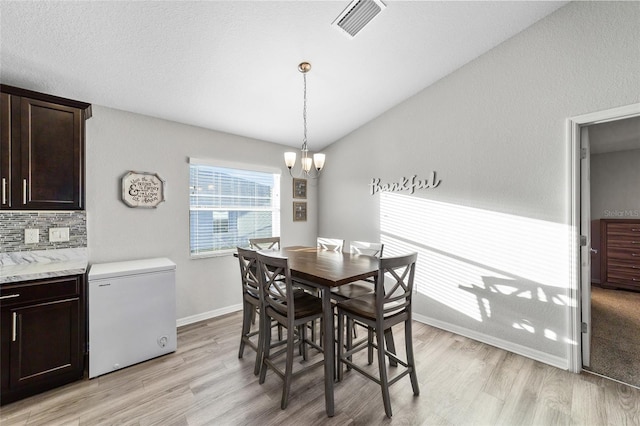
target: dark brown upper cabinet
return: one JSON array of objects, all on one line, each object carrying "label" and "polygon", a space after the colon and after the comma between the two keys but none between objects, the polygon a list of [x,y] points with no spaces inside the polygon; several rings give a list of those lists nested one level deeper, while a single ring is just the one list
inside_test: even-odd
[{"label": "dark brown upper cabinet", "polygon": [[0,84],[0,111],[1,115],[0,138],[0,208],[18,210],[84,210],[85,190],[85,121],[92,116],[90,104]]}]

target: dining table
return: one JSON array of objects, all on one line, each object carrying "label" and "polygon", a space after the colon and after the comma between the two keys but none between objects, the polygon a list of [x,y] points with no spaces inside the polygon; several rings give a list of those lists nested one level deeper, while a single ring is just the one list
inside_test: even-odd
[{"label": "dining table", "polygon": [[323,335],[325,386],[325,403],[327,416],[331,417],[335,415],[334,392],[334,384],[336,368],[336,341],[331,294],[331,289],[342,285],[376,276],[379,268],[379,259],[375,257],[338,251],[325,250],[316,247],[294,246],[282,248],[278,250],[265,250],[260,252],[270,256],[287,257],[292,279],[307,286],[320,290],[323,309]]}]

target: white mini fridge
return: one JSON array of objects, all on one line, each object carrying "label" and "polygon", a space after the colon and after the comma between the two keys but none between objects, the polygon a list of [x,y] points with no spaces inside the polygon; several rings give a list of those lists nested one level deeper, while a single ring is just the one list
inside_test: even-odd
[{"label": "white mini fridge", "polygon": [[93,378],[113,371],[175,351],[177,347],[175,280],[176,265],[170,260],[165,258],[156,258],[90,265],[88,277],[89,378]]}]

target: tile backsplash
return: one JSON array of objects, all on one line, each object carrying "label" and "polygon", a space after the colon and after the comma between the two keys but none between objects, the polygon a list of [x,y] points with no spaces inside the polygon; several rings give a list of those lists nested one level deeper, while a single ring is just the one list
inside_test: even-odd
[{"label": "tile backsplash", "polygon": [[[87,247],[86,211],[0,211],[0,252],[9,252]],[[69,241],[61,242],[49,242],[49,228],[59,228],[62,227],[69,227]],[[24,229],[39,229],[39,243],[25,244]]]}]

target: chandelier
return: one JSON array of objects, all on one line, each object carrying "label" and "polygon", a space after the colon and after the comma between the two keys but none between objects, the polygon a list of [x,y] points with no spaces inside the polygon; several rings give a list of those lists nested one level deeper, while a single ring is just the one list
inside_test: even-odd
[{"label": "chandelier", "polygon": [[[307,91],[306,76],[311,68],[311,64],[307,62],[303,62],[298,65],[298,69],[303,75],[304,88],[303,97],[303,122],[304,126],[303,141],[301,149],[301,169],[297,176],[300,177],[318,178],[325,162],[325,154],[319,153],[314,154],[312,159],[308,154],[307,137]],[[296,152],[285,152],[284,156],[285,162],[291,176],[294,177],[292,169],[294,168],[296,160]],[[316,172],[311,172],[313,168]]]}]

